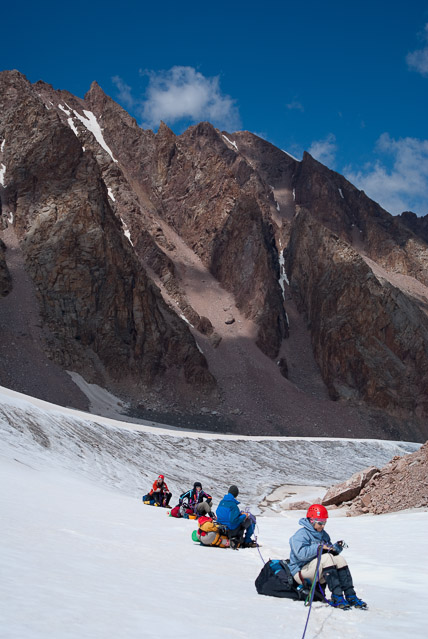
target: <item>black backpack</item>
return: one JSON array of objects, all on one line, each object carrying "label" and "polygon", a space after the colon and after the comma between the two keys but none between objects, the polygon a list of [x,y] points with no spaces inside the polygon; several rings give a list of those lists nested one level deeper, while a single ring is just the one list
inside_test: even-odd
[{"label": "black backpack", "polygon": [[[305,600],[310,590],[306,587],[298,589],[298,584],[293,578],[288,565],[289,560],[269,560],[264,566],[255,581],[255,585],[258,593],[263,595],[300,600]],[[316,589],[314,599],[317,600],[323,599],[321,595]]]}]

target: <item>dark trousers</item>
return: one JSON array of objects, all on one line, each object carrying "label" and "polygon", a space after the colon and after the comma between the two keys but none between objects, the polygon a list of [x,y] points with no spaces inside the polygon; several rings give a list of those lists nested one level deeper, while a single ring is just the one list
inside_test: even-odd
[{"label": "dark trousers", "polygon": [[153,497],[155,503],[157,503],[161,506],[168,506],[172,495],[172,493],[168,492],[158,491],[160,492],[154,492],[152,495],[152,499]]},{"label": "dark trousers", "polygon": [[245,519],[237,528],[228,531],[228,535],[229,539],[235,539],[241,543],[244,541],[244,536],[247,541],[250,539],[255,529],[255,525],[249,519]]}]

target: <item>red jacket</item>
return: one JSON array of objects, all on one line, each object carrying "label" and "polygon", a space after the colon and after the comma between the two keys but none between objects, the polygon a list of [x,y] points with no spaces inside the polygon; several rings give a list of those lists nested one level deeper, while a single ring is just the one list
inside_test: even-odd
[{"label": "red jacket", "polygon": [[160,485],[159,486],[156,479],[153,484],[153,486],[149,494],[153,494],[153,493],[158,491],[169,492],[168,486],[167,485],[165,481]]}]

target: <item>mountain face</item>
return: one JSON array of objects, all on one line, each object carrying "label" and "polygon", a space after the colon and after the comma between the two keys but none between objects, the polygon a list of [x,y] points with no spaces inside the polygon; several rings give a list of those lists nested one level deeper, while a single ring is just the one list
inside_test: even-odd
[{"label": "mountain face", "polygon": [[[301,162],[249,132],[224,133],[203,122],[177,136],[163,123],[156,134],[142,128],[94,82],[84,100],[39,81],[32,86],[18,71],[0,73],[0,144],[2,241],[0,250],[0,322],[18,314],[19,296],[13,294],[14,282],[19,280],[19,267],[9,257],[14,249],[37,296],[28,313],[42,318],[38,337],[44,357],[27,362],[20,358],[20,375],[6,380],[20,391],[23,379],[38,372],[40,379],[52,363],[113,391],[140,411],[185,415],[197,426],[207,416],[209,426],[251,434],[343,435],[425,439],[428,435],[428,246],[424,228],[408,214],[394,218],[345,179],[305,154]],[[10,321],[14,352],[22,352],[23,344],[19,332]],[[11,351],[11,342],[0,343],[3,352]],[[66,402],[58,389],[55,401]],[[6,379],[0,364],[0,383]]]}]

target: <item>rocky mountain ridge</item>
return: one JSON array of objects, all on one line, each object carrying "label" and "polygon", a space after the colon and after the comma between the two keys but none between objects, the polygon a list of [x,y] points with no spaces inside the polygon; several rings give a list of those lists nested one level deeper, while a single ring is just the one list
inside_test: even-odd
[{"label": "rocky mountain ridge", "polygon": [[382,468],[371,467],[354,474],[349,480],[331,487],[321,501],[326,506],[347,507],[347,515],[352,516],[370,513],[375,514],[380,514],[412,508],[428,507],[428,442],[415,452],[404,456],[394,456],[388,464]]},{"label": "rocky mountain ridge", "polygon": [[[18,71],[0,73],[1,213],[3,227],[16,236],[49,336],[44,336],[44,353],[63,369],[78,371],[87,381],[109,388],[142,412],[155,409],[189,416],[214,415],[215,428],[251,433],[374,436],[423,440],[427,437],[428,395],[428,249],[423,227],[392,216],[346,180],[305,153],[301,162],[249,132],[228,133],[203,122],[177,136],[163,123],[156,134],[142,128],[94,82],[84,100],[39,81],[32,86]],[[0,303],[6,309],[12,279],[8,273],[8,250],[0,247]]]}]

